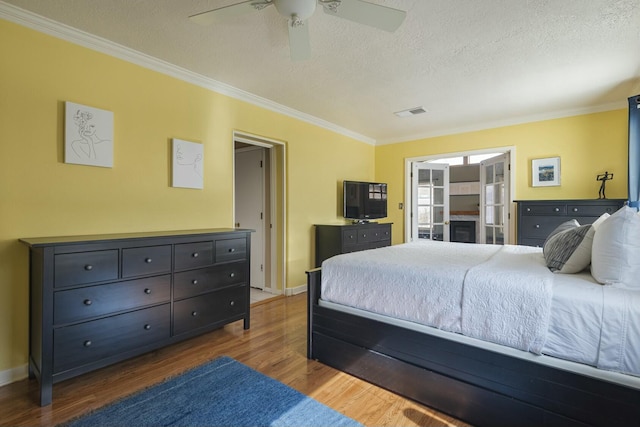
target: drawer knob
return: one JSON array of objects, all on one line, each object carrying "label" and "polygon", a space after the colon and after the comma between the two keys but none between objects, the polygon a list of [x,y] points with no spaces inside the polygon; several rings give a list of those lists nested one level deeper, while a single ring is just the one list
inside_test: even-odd
[{"label": "drawer knob", "polygon": [[235,276],[235,273],[233,272],[231,273],[230,273],[229,277],[232,278],[236,277]]},{"label": "drawer knob", "polygon": [[151,293],[151,289],[147,288],[145,288],[144,291],[144,293],[148,295],[149,294]]},{"label": "drawer knob", "polygon": [[90,347],[92,345],[92,341],[88,340],[86,340],[86,342],[85,340],[83,344],[84,346],[85,347]]},{"label": "drawer knob", "polygon": [[85,265],[84,268],[86,271],[91,271],[93,268],[93,266],[89,264],[90,265]]},{"label": "drawer knob", "polygon": [[576,207],[574,207],[573,210],[573,212],[578,212],[578,208]]},{"label": "drawer knob", "polygon": [[197,258],[199,255],[199,253],[198,252],[194,252],[192,255],[193,258]]},{"label": "drawer knob", "polygon": [[88,306],[92,305],[92,300],[88,299],[86,299],[83,301],[84,305]]},{"label": "drawer knob", "polygon": [[191,314],[194,318],[195,317],[198,315],[198,312],[196,311],[192,311]]},{"label": "drawer knob", "polygon": [[145,261],[145,263],[152,263],[152,259],[150,258],[146,258]]},{"label": "drawer knob", "polygon": [[556,212],[559,212],[560,210],[560,209],[556,207],[555,209],[554,207],[554,211]]},{"label": "drawer knob", "polygon": [[231,248],[227,251],[230,253],[231,253],[235,252],[235,248]]},{"label": "drawer knob", "polygon": [[195,285],[199,284],[198,283],[198,281],[199,280],[196,279],[192,280],[192,284]]},{"label": "drawer knob", "polygon": [[151,325],[149,324],[145,324],[144,327],[145,330],[149,330],[151,329]]},{"label": "drawer knob", "polygon": [[365,234],[363,234],[363,237],[365,238],[368,236]]},{"label": "drawer knob", "polygon": [[531,208],[526,208],[527,213],[528,212],[531,212]]},{"label": "drawer knob", "polygon": [[540,227],[539,223],[538,225],[537,223],[535,226],[536,229],[539,229]]},{"label": "drawer knob", "polygon": [[234,306],[235,305],[235,301],[231,300],[233,301],[230,301],[230,306]]}]

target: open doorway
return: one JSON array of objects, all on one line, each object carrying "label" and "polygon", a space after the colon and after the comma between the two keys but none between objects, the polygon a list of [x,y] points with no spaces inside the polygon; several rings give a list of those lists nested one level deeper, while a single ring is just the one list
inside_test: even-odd
[{"label": "open doorway", "polygon": [[510,242],[513,235],[513,221],[511,221],[513,206],[512,176],[514,172],[510,165],[510,159],[514,152],[514,146],[494,149],[426,156],[406,159],[405,169],[406,173],[405,214],[405,242],[423,239],[476,243],[502,244]]},{"label": "open doorway", "polygon": [[285,149],[284,144],[261,137],[238,132],[234,132],[234,223],[235,227],[253,229],[251,240],[251,270],[250,279],[252,304],[277,295],[284,294],[285,282],[284,255],[285,251],[284,220],[284,206]]}]

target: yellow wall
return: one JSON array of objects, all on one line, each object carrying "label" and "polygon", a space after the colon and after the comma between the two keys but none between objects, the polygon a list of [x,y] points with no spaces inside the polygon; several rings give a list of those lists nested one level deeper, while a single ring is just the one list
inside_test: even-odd
[{"label": "yellow wall", "polygon": [[[444,153],[452,153],[500,147],[515,147],[515,158],[511,161],[515,170],[515,199],[528,200],[597,198],[600,182],[596,181],[596,175],[606,171],[614,173],[614,179],[606,183],[606,194],[608,198],[627,198],[627,184],[628,110],[618,110],[472,132],[425,139],[376,147],[376,180],[389,183],[389,221],[393,223],[393,243],[401,243],[404,239],[404,211],[398,209],[398,202],[404,202],[405,186],[405,159]],[[531,159],[557,156],[561,157],[561,187],[531,187]]]},{"label": "yellow wall", "polygon": [[[282,141],[286,148],[286,272],[277,274],[284,277],[289,288],[305,284],[305,271],[312,266],[312,223],[335,222],[339,218],[336,184],[346,177],[372,180],[374,176],[374,147],[313,125],[236,100],[185,82],[5,21],[0,20],[0,217],[0,372],[24,366],[27,360],[28,314],[28,250],[17,242],[19,238],[28,237],[223,227],[232,227],[233,131],[237,130]],[[114,115],[114,168],[103,168],[65,164],[63,160],[64,100],[112,111]],[[170,138],[178,138],[205,144],[204,190],[171,188],[170,183]]]}]

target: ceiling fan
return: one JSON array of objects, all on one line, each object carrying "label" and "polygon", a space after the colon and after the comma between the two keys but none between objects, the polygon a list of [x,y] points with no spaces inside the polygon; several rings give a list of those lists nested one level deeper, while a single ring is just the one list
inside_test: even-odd
[{"label": "ceiling fan", "polygon": [[404,11],[359,0],[249,0],[197,14],[189,17],[194,22],[205,25],[221,22],[228,18],[249,12],[262,10],[269,6],[274,5],[280,15],[288,18],[289,39],[291,58],[295,60],[302,60],[309,59],[311,54],[309,33],[307,21],[313,14],[318,3],[321,5],[325,13],[387,31],[393,32],[400,26],[406,15]]}]

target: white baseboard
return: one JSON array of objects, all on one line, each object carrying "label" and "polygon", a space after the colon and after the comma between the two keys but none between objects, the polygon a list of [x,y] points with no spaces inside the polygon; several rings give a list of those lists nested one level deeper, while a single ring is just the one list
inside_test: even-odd
[{"label": "white baseboard", "polygon": [[24,363],[24,365],[3,371],[0,371],[0,386],[2,386],[24,379],[28,377],[28,365]]},{"label": "white baseboard", "polygon": [[291,296],[299,294],[307,291],[307,284],[304,284],[297,287],[291,288],[286,288],[285,291],[285,296]]}]

